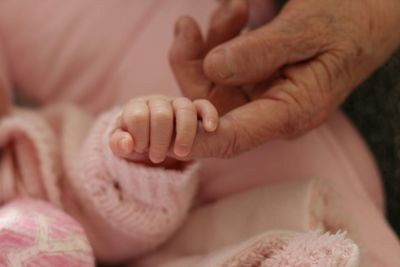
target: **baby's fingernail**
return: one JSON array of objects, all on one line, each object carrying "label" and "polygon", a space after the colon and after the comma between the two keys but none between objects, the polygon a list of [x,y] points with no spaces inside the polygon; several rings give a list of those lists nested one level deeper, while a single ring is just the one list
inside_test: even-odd
[{"label": "baby's fingernail", "polygon": [[206,121],[206,125],[207,131],[214,132],[217,128],[217,124],[215,120],[210,120],[212,119]]},{"label": "baby's fingernail", "polygon": [[165,159],[165,157],[164,156],[156,155],[150,155],[150,157],[149,157],[151,161],[155,164],[157,164],[162,163]]},{"label": "baby's fingernail", "polygon": [[186,157],[190,152],[190,148],[188,146],[184,145],[177,145],[174,149],[174,153],[179,157]]},{"label": "baby's fingernail", "polygon": [[129,154],[131,153],[133,149],[133,145],[130,139],[125,137],[123,137],[119,142],[119,147],[124,154]]}]

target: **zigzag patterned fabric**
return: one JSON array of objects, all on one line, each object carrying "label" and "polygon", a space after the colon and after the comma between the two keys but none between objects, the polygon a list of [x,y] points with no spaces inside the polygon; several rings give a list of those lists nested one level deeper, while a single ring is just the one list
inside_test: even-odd
[{"label": "zigzag patterned fabric", "polygon": [[35,266],[48,267],[54,266],[83,267],[89,267],[94,266],[94,259],[91,247],[82,228],[78,223],[65,213],[59,210],[47,203],[42,201],[27,199],[20,199],[9,203],[0,209],[0,266],[5,267],[31,267]]}]

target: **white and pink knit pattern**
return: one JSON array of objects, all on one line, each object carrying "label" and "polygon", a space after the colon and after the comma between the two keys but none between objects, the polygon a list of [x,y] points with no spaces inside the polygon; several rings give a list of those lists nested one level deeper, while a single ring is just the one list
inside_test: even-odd
[{"label": "white and pink knit pattern", "polygon": [[94,259],[91,247],[81,226],[69,216],[45,202],[29,199],[20,199],[10,203],[0,208],[0,266],[9,267],[57,266],[80,267],[87,267],[94,266]]}]

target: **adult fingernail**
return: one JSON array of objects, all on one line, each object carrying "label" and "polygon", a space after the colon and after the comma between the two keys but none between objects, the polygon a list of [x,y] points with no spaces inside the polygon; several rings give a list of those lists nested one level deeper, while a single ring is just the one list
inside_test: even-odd
[{"label": "adult fingernail", "polygon": [[174,33],[175,37],[178,37],[186,39],[188,41],[197,41],[201,40],[201,35],[200,37],[194,28],[194,27],[193,23],[189,17],[181,17],[177,23],[176,22]]},{"label": "adult fingernail", "polygon": [[211,68],[217,77],[224,80],[228,79],[234,76],[234,66],[231,58],[227,49],[219,49],[214,52],[210,55],[210,59]]}]

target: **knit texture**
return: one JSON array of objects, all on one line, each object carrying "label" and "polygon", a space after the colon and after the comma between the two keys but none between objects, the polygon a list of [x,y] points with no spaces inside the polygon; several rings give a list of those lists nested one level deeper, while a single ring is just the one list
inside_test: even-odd
[{"label": "knit texture", "polygon": [[94,267],[94,259],[92,250],[81,226],[73,219],[61,211],[52,206],[48,203],[41,201],[29,199],[20,199],[6,204],[0,208],[0,266],[11,267],[55,266],[82,267]]},{"label": "knit texture", "polygon": [[339,233],[332,235],[328,233],[322,234],[313,232],[305,234],[298,234],[288,241],[284,240],[280,242],[272,243],[269,248],[269,258],[262,262],[261,267],[267,267],[272,266],[281,267],[285,266],[298,267],[304,266],[315,267],[323,266],[330,267],[334,266],[341,267],[354,267],[359,266],[359,254],[358,247],[350,240],[346,238],[344,233]]},{"label": "knit texture", "polygon": [[39,111],[19,109],[15,109],[0,121],[0,147],[3,153],[0,162],[0,202],[5,203],[17,197],[23,196],[45,200],[63,208],[82,224],[94,249],[96,257],[101,260],[111,262],[126,260],[153,249],[165,241],[180,225],[190,206],[196,188],[195,165],[190,165],[181,170],[148,167],[118,158],[109,149],[109,138],[111,133],[117,126],[119,110],[104,114],[94,124],[92,118],[85,113],[71,105],[66,104],[47,107]]}]

